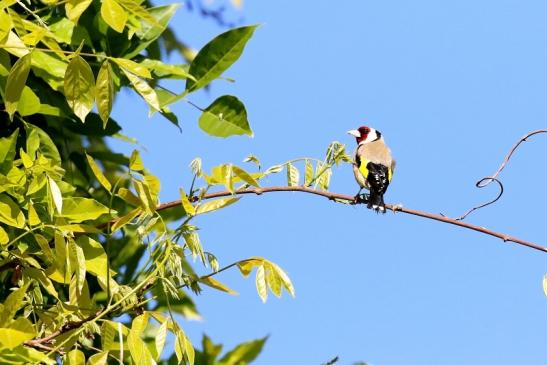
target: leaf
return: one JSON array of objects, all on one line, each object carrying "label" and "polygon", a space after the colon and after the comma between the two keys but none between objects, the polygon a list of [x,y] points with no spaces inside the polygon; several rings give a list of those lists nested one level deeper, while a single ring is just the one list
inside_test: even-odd
[{"label": "leaf", "polygon": [[189,72],[188,65],[184,64],[166,64],[158,60],[148,59],[148,58],[143,60],[140,64],[141,65],[152,71],[156,78],[183,79],[188,79],[186,78],[195,79]]},{"label": "leaf", "polygon": [[60,214],[62,213],[63,205],[63,200],[61,192],[56,182],[48,176],[47,180],[48,182],[49,192],[50,190],[52,200],[55,206],[58,213]]},{"label": "leaf", "polygon": [[102,17],[105,22],[113,29],[118,33],[122,33],[125,27],[126,23],[128,19],[128,15],[122,6],[115,0],[103,0],[100,11]]},{"label": "leaf", "polygon": [[76,244],[74,240],[70,239],[69,244],[68,243],[70,265],[75,274],[78,291],[78,294],[82,292],[82,289],[84,285],[86,272],[85,258],[84,253],[82,248]]},{"label": "leaf", "polygon": [[217,210],[225,207],[234,203],[240,199],[239,197],[231,197],[229,198],[224,198],[211,201],[210,201],[198,206],[196,210],[196,215],[203,214]]},{"label": "leaf", "polygon": [[159,360],[165,346],[166,341],[167,337],[168,321],[164,321],[160,326],[157,333],[156,332],[155,340],[156,360]]},{"label": "leaf", "polygon": [[107,123],[112,109],[114,98],[114,87],[112,75],[112,69],[108,61],[104,61],[99,71],[96,82],[96,103],[100,118],[103,122],[103,128],[106,128]]},{"label": "leaf", "polygon": [[62,364],[69,365],[85,365],[85,356],[82,351],[75,349],[66,354],[65,360]]},{"label": "leaf", "polygon": [[282,284],[281,279],[275,270],[271,267],[270,263],[266,263],[266,282],[274,295],[279,298],[280,296],[281,298],[282,290]]},{"label": "leaf", "polygon": [[23,301],[26,292],[29,286],[29,283],[25,283],[23,286],[11,292],[7,297],[3,303],[3,308],[0,314],[0,327],[6,327],[7,323],[13,318],[16,313],[23,305]]},{"label": "leaf", "polygon": [[106,277],[107,271],[107,256],[102,245],[98,242],[92,239],[87,236],[81,236],[77,238],[76,243],[82,248],[84,255],[85,259],[86,271],[96,276],[101,277]]},{"label": "leaf", "polygon": [[[78,197],[63,198],[63,208],[61,216],[66,218],[74,222],[81,222],[87,220],[92,220],[96,219],[102,215],[107,214],[111,212],[108,207],[105,206],[93,199]],[[116,213],[113,210],[112,213]]]},{"label": "leaf", "polygon": [[143,78],[152,78],[151,74],[147,67],[142,64],[133,61],[129,59],[121,58],[111,58],[117,65],[123,69],[132,73],[133,74]]},{"label": "leaf", "polygon": [[261,165],[261,163],[258,157],[252,154],[249,154],[243,161],[243,162],[247,162],[254,163],[258,168],[260,171]]},{"label": "leaf", "polygon": [[17,138],[19,133],[19,129],[15,129],[15,130],[9,137],[0,138],[0,173],[7,174],[9,170],[11,170],[13,163],[14,158],[16,154],[16,148]]},{"label": "leaf", "polygon": [[283,270],[277,265],[271,262],[269,262],[269,264],[272,269],[277,275],[281,280],[282,284],[289,293],[290,295],[294,297],[295,296],[295,292],[294,287],[290,279],[284,270]]},{"label": "leaf", "polygon": [[291,163],[287,163],[287,176],[288,186],[297,186],[299,183],[299,172],[297,168],[293,165]]},{"label": "leaf", "polygon": [[260,186],[259,184],[251,175],[241,168],[237,166],[233,165],[232,169],[236,176],[238,177],[250,185],[258,187]]},{"label": "leaf", "polygon": [[102,186],[108,191],[110,192],[112,187],[110,182],[108,180],[104,175],[99,167],[93,159],[93,158],[86,153],[85,153],[88,163],[93,173]]},{"label": "leaf", "polygon": [[2,9],[1,11],[0,9],[0,39],[4,39],[8,34],[13,26],[12,21],[9,15]]},{"label": "leaf", "polygon": [[40,112],[42,105],[40,104],[40,100],[33,90],[27,86],[25,86],[22,93],[17,106],[18,113],[22,116],[26,116],[35,114]]},{"label": "leaf", "polygon": [[65,12],[67,16],[72,22],[77,23],[79,18],[83,12],[87,9],[92,2],[92,0],[69,0],[65,5]]},{"label": "leaf", "polygon": [[88,63],[80,56],[76,55],[70,61],[66,70],[64,81],[64,93],[68,103],[71,108],[81,121],[84,122],[87,115],[92,109],[95,98],[95,82],[92,70]]},{"label": "leaf", "polygon": [[144,169],[144,165],[140,156],[140,154],[138,150],[133,150],[131,155],[129,164],[129,168],[134,171],[143,171]]},{"label": "leaf", "polygon": [[258,294],[264,304],[266,302],[268,294],[267,291],[267,287],[265,277],[265,270],[264,265],[261,265],[257,268],[255,281]]},{"label": "leaf", "polygon": [[237,346],[232,350],[225,354],[219,361],[220,364],[230,365],[243,364],[248,364],[255,360],[260,353],[268,337],[264,337],[264,338],[242,343]]},{"label": "leaf", "polygon": [[123,199],[126,202],[134,206],[141,206],[143,205],[142,201],[129,190],[125,188],[120,188],[117,193],[117,195]]},{"label": "leaf", "polygon": [[152,358],[151,354],[143,340],[140,337],[140,333],[130,329],[129,335],[127,337],[127,345],[129,349],[131,356],[133,359],[135,364],[146,365],[151,365],[155,363]]},{"label": "leaf", "polygon": [[306,159],[305,162],[305,179],[304,186],[310,186],[311,182],[312,184],[314,174],[313,167],[313,166],[310,160]]},{"label": "leaf", "polygon": [[112,233],[121,228],[132,221],[142,213],[142,209],[140,207],[130,211],[130,212],[119,219],[111,226],[111,231]]},{"label": "leaf", "polygon": [[249,125],[247,118],[247,113],[243,104],[236,97],[229,95],[224,95],[217,99],[205,109],[199,119],[199,125],[201,129],[210,135],[218,137],[226,137],[234,135],[248,135],[252,137],[253,133]]},{"label": "leaf", "polygon": [[132,15],[143,20],[151,25],[155,27],[162,28],[162,25],[158,23],[154,17],[142,6],[141,7],[140,2],[132,0],[118,0],[118,3],[124,8]]},{"label": "leaf", "polygon": [[0,222],[19,228],[23,228],[25,224],[25,219],[24,215],[17,204],[6,194],[0,194]]},{"label": "leaf", "polygon": [[263,264],[264,260],[261,258],[254,257],[249,259],[243,260],[237,263],[237,265],[240,271],[244,277],[247,277],[255,266],[259,266]]},{"label": "leaf", "polygon": [[186,214],[190,216],[194,216],[196,213],[195,207],[193,206],[185,192],[181,187],[179,190],[181,199],[181,203]]},{"label": "leaf", "polygon": [[131,73],[122,68],[122,70],[133,86],[134,88],[154,110],[159,111],[161,109],[157,95],[155,91],[150,87],[148,83]]},{"label": "leaf", "polygon": [[191,92],[206,86],[213,80],[222,75],[222,73],[232,65],[241,55],[247,42],[251,37],[257,27],[257,25],[235,28],[223,33],[216,37],[204,46],[195,57],[190,66],[189,73],[194,76],[197,81],[190,79],[186,80],[186,91]]},{"label": "leaf", "polygon": [[6,82],[5,95],[5,108],[9,115],[10,119],[13,119],[13,114],[17,111],[18,103],[20,99],[27,80],[31,65],[31,53],[29,53],[18,59],[11,69]]},{"label": "leaf", "polygon": [[35,268],[26,268],[23,273],[27,275],[31,278],[37,281],[48,293],[52,295],[56,298],[58,298],[58,294],[53,284],[49,278],[47,277],[43,271]]},{"label": "leaf", "polygon": [[31,339],[35,337],[36,333],[32,324],[28,319],[23,317],[18,317],[14,322],[10,324],[8,328],[0,328],[0,346],[4,348],[12,349],[20,345],[26,341]]},{"label": "leaf", "polygon": [[107,365],[108,356],[108,352],[102,351],[100,352],[95,354],[91,356],[88,360],[87,365]]},{"label": "leaf", "polygon": [[41,221],[34,207],[34,205],[30,202],[29,201],[28,210],[28,222],[30,226],[35,226],[41,223]]},{"label": "leaf", "polygon": [[321,174],[317,180],[319,187],[323,190],[327,191],[330,184],[330,180],[332,173],[332,171],[330,167],[329,167]]},{"label": "leaf", "polygon": [[101,338],[102,348],[104,351],[108,351],[112,349],[113,347],[114,342],[114,338],[117,332],[116,326],[116,322],[114,322],[106,320],[107,321],[104,321],[101,327]]},{"label": "leaf", "polygon": [[218,290],[225,292],[232,295],[236,295],[239,294],[235,291],[231,289],[224,284],[210,276],[208,277],[203,277],[199,278],[199,282]]},{"label": "leaf", "polygon": [[0,245],[6,245],[8,242],[9,244],[9,237],[6,231],[0,225]]}]

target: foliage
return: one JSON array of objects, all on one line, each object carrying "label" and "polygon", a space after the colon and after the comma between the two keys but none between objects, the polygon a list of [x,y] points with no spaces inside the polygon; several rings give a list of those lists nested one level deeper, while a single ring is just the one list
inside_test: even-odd
[{"label": "foliage", "polygon": [[[221,164],[207,174],[202,171],[200,158],[190,164],[195,179],[189,189],[180,189],[181,205],[168,209],[159,202],[161,182],[143,166],[138,150],[126,157],[109,149],[106,138],[119,135],[122,126],[110,117],[117,93],[123,88],[133,89],[151,109],[178,126],[178,120],[168,107],[175,102],[187,101],[191,95],[217,79],[239,58],[257,26],[253,25],[228,30],[210,41],[192,59],[185,45],[178,41],[167,25],[178,5],[152,7],[149,3],[133,0],[81,0],[30,2],[4,1],[0,10],[0,93],[6,114],[0,121],[0,281],[0,363],[40,362],[53,365],[60,358],[68,364],[105,364],[112,361],[154,364],[166,353],[172,356],[164,363],[235,364],[251,362],[259,353],[267,338],[241,344],[217,360],[222,348],[204,336],[202,351],[196,351],[174,315],[187,319],[200,317],[188,291],[199,294],[202,284],[233,295],[233,291],[213,276],[236,265],[245,277],[256,268],[255,282],[260,298],[265,302],[269,291],[279,297],[284,289],[294,296],[294,287],[286,274],[277,264],[260,257],[250,257],[220,269],[215,255],[203,249],[194,220],[198,216],[216,211],[237,202],[236,192],[249,186],[260,187],[261,178],[286,170],[288,186],[301,184],[297,164],[304,163],[304,185],[328,189],[332,166],[348,159],[342,144],[332,143],[324,160],[298,159],[262,170],[258,157],[250,156],[245,160],[259,167],[254,173],[233,164]],[[217,137],[253,135],[244,105],[236,96],[222,95],[202,111],[198,124],[204,132]],[[171,51],[179,51],[190,64],[166,64],[160,58]],[[185,88],[178,94],[161,85],[163,79],[184,80]],[[215,188],[228,190],[235,195],[209,201],[205,193]],[[196,261],[212,271],[199,277],[194,269]],[[174,349],[165,351],[168,333],[174,337]]]}]

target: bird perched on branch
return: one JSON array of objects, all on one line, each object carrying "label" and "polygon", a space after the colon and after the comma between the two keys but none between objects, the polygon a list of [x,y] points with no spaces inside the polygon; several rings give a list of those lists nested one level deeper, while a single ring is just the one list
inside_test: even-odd
[{"label": "bird perched on branch", "polygon": [[356,196],[356,199],[361,199],[360,194],[363,188],[369,189],[370,193],[367,200],[367,207],[373,209],[377,212],[385,213],[385,205],[383,197],[391,180],[395,166],[395,161],[392,157],[390,149],[386,146],[382,134],[373,128],[362,126],[357,129],[348,131],[348,133],[355,137],[358,145],[355,154],[353,170],[356,180],[360,186],[360,189]]}]

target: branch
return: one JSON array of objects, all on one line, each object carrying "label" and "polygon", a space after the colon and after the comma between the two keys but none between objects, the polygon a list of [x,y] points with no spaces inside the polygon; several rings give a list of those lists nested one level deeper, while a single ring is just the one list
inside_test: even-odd
[{"label": "branch", "polygon": [[[547,248],[535,243],[527,241],[502,233],[490,230],[486,228],[463,222],[459,220],[436,214],[405,208],[399,205],[386,204],[386,207],[394,212],[400,212],[417,216],[450,224],[472,230],[498,238],[506,242],[512,242],[541,251],[547,252]],[[233,195],[230,191],[222,191],[206,194],[201,197],[202,200],[237,195],[252,194],[261,195],[265,193],[276,192],[302,192],[322,196],[332,201],[353,204],[362,204],[364,201],[358,201],[352,196],[332,192],[316,190],[308,187],[300,186],[273,186],[275,187],[251,188],[236,191]],[[177,200],[168,203],[160,204],[156,210],[159,211],[179,206],[181,206],[181,201]],[[191,200],[194,202],[199,199],[195,197]],[[117,220],[109,222],[112,224]]]},{"label": "branch", "polygon": [[492,176],[488,176],[481,179],[476,183],[476,188],[484,188],[492,182],[496,182],[500,188],[500,192],[496,198],[488,202],[472,208],[465,213],[461,216],[456,219],[461,220],[465,219],[468,215],[477,210],[492,204],[499,200],[503,194],[504,189],[502,183],[497,179],[498,175],[502,172],[510,160],[513,154],[520,145],[522,143],[526,141],[530,137],[534,135],[543,133],[547,133],[547,130],[535,130],[527,134],[519,139],[516,144],[512,147],[500,166],[496,172]]}]

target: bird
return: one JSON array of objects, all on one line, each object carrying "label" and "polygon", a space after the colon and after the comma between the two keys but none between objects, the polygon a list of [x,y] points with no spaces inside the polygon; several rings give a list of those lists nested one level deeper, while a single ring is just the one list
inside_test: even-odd
[{"label": "bird", "polygon": [[353,170],[356,180],[360,187],[360,189],[356,196],[357,200],[361,199],[360,194],[363,188],[368,189],[370,193],[367,200],[367,207],[376,211],[385,213],[384,195],[391,181],[396,163],[392,156],[391,152],[385,143],[381,132],[373,128],[366,126],[362,126],[357,129],[346,132],[355,137],[358,145],[354,156]]}]

